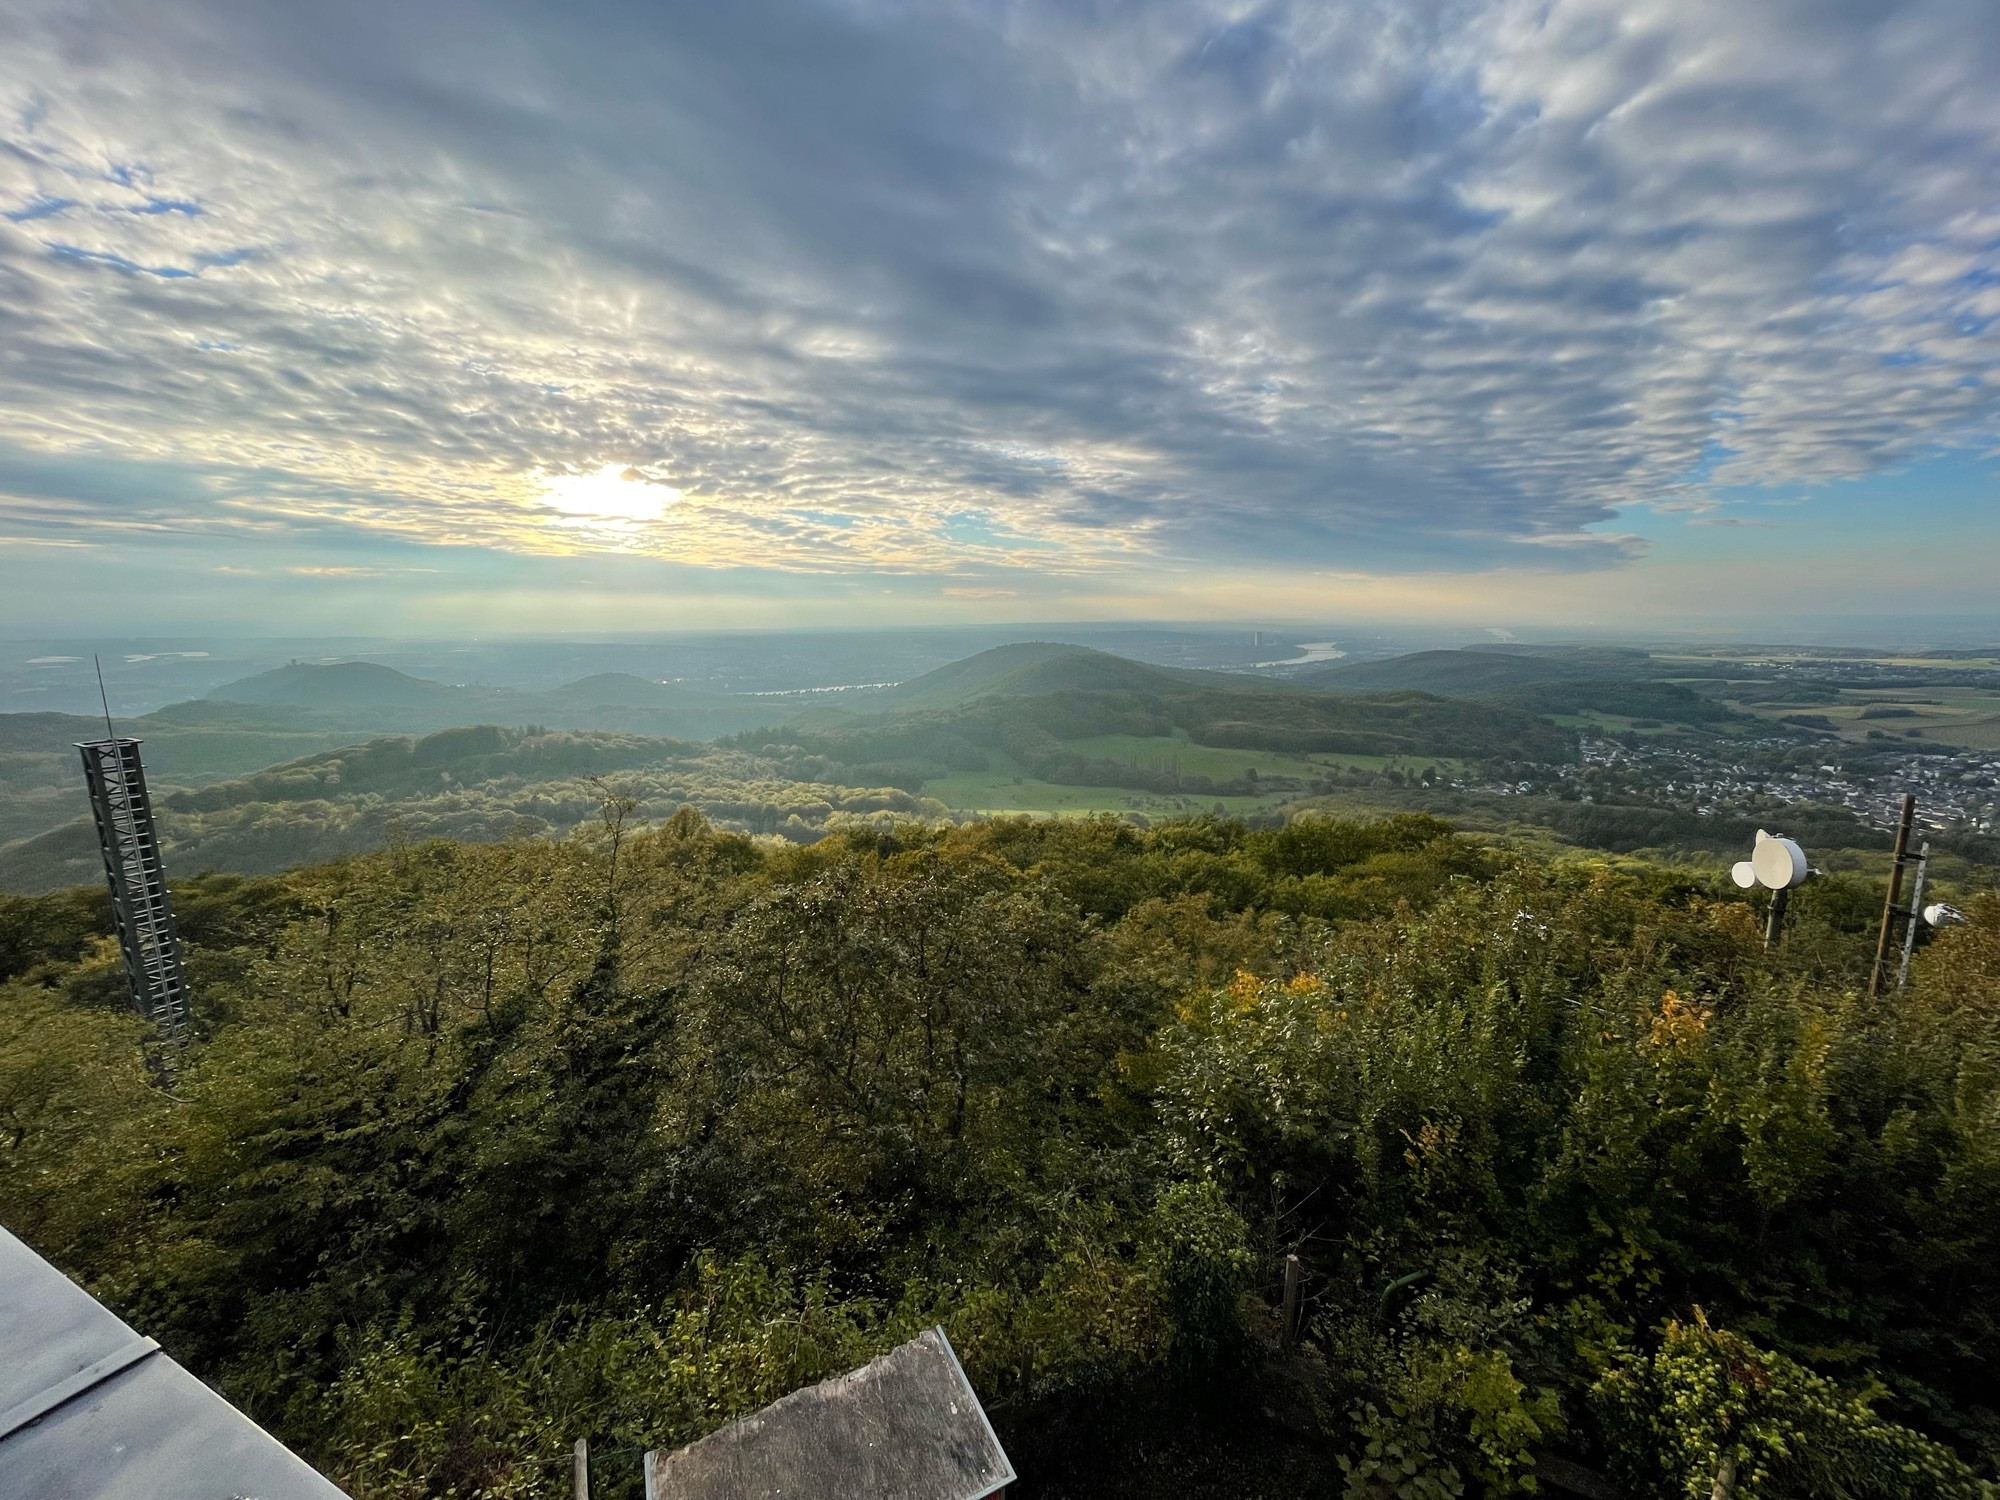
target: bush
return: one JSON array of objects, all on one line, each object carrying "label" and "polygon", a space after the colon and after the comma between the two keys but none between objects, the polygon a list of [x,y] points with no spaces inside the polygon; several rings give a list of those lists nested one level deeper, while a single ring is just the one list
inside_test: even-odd
[{"label": "bush", "polygon": [[1695,1500],[1726,1494],[1745,1500],[1774,1496],[1877,1497],[1883,1500],[1981,1500],[1995,1492],[1945,1446],[1875,1414],[1871,1393],[1849,1393],[1794,1361],[1709,1324],[1698,1307],[1692,1325],[1670,1320],[1651,1358],[1627,1354],[1591,1393],[1605,1411],[1620,1468],[1635,1483],[1650,1487],[1664,1474],[1671,1493]]}]

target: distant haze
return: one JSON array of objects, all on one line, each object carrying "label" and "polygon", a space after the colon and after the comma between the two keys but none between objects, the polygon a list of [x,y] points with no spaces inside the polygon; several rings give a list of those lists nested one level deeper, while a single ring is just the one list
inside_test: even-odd
[{"label": "distant haze", "polygon": [[[1398,654],[1520,640],[1624,643],[1762,641],[1778,651],[1793,647],[2000,651],[2000,616],[1832,618],[1753,622],[1686,635],[1373,624],[1031,622],[1027,624],[797,631],[675,632],[640,635],[362,638],[258,635],[0,639],[0,712],[97,713],[100,698],[92,659],[101,662],[114,715],[126,718],[274,673],[269,690],[251,693],[251,701],[283,703],[283,669],[290,663],[368,663],[422,680],[475,690],[536,694],[611,675],[698,696],[815,694],[837,703],[886,683],[902,682],[996,646],[1033,641],[1070,643],[1161,666],[1258,673],[1301,681],[1337,663],[1354,668]],[[528,707],[466,702],[457,718],[445,713],[438,723],[494,717],[506,722],[535,717]]]}]

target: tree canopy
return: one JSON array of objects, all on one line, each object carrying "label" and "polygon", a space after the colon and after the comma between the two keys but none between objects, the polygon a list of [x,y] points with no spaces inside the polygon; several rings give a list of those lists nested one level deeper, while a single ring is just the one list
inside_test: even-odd
[{"label": "tree canopy", "polygon": [[[1143,829],[1112,819],[850,827],[806,847],[715,831],[691,810],[635,830],[630,801],[606,795],[598,819],[566,839],[410,843],[273,877],[205,876],[176,885],[201,1025],[173,1093],[149,1080],[98,895],[0,898],[0,1217],[360,1497],[562,1495],[573,1438],[600,1449],[599,1494],[637,1495],[637,1448],[678,1444],[942,1321],[1014,1457],[1024,1495],[1511,1495],[1578,1464],[1651,1496],[1983,1495],[2000,1469],[2000,902],[1921,951],[1907,992],[1872,1002],[1861,993],[1880,890],[1835,877],[1799,891],[1786,944],[1766,954],[1752,898],[1687,870],[1533,858],[1472,842],[1426,816],[1256,829],[1213,817]],[[1297,1326],[1281,1327],[1286,1257],[1300,1263]]]}]

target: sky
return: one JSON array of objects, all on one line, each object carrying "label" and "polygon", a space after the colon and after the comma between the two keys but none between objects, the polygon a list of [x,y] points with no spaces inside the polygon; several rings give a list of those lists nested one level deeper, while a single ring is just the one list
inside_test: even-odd
[{"label": "sky", "polygon": [[2000,616],[2000,11],[1990,0],[1470,0],[1229,4],[1182,0],[737,0],[715,4],[0,0],[0,631],[427,633],[1070,619],[1430,620],[1632,629],[1710,618]]}]

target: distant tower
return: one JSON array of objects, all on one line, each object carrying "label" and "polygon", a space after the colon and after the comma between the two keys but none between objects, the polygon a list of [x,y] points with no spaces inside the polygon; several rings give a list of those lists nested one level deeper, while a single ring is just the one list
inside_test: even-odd
[{"label": "distant tower", "polygon": [[163,1041],[177,1043],[186,1040],[191,1013],[176,926],[171,912],[162,858],[137,740],[113,737],[79,745],[111,894],[116,928],[136,1009],[153,1021]]}]

